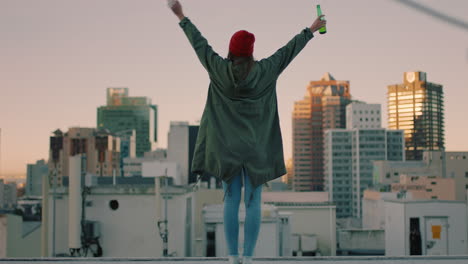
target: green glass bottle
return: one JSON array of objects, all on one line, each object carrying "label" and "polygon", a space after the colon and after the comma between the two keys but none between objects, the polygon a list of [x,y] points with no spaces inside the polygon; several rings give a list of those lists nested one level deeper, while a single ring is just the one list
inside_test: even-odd
[{"label": "green glass bottle", "polygon": [[[326,26],[324,26],[320,28],[319,31],[320,34],[325,34],[327,31]],[[317,5],[317,15],[320,16],[322,15],[322,13],[320,5]]]}]

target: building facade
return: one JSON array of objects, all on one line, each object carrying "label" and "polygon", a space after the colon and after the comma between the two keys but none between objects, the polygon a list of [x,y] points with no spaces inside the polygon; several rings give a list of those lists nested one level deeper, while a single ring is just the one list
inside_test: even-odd
[{"label": "building facade", "polygon": [[418,201],[396,200],[385,200],[385,256],[434,255],[444,256],[451,255],[467,255],[467,208],[465,203],[461,201],[448,201],[432,200]]},{"label": "building facade", "polygon": [[450,178],[444,178],[438,177],[434,175],[430,176],[416,176],[400,175],[400,183],[393,183],[391,186],[391,191],[399,193],[411,193],[411,197],[415,200],[456,200],[455,184],[455,180]]},{"label": "building facade", "polygon": [[0,179],[0,209],[6,209],[10,210],[15,208],[17,204],[17,187],[16,183],[13,182],[7,183],[2,179]]},{"label": "building facade", "polygon": [[365,128],[373,128],[377,129],[382,127],[381,124],[381,104],[368,104],[363,102],[355,101],[346,106],[346,129]]},{"label": "building facade", "polygon": [[42,179],[43,177],[48,175],[49,169],[48,171],[48,166],[45,160],[40,160],[33,164],[27,164],[27,177],[26,181],[25,192],[26,196],[41,196],[42,194]]},{"label": "building facade", "polygon": [[328,72],[318,81],[311,81],[307,89],[304,99],[299,101],[295,102],[293,114],[293,165],[294,169],[293,184],[294,191],[323,191],[324,183],[323,153],[324,149],[324,132],[326,129],[341,128],[346,128],[346,106],[351,100],[349,81],[337,81]]},{"label": "building facade", "polygon": [[128,97],[128,88],[107,88],[107,105],[99,107],[97,110],[97,127],[100,129],[107,129],[114,133],[119,133],[130,130],[136,130],[136,155],[139,157],[143,156],[145,152],[148,152],[155,148],[157,137],[157,106],[152,104],[150,99],[146,97]]},{"label": "building facade", "polygon": [[50,185],[54,184],[54,174],[57,178],[57,186],[63,186],[63,176],[69,176],[69,158],[78,154],[86,154],[86,172],[98,176],[106,176],[121,175],[120,167],[120,138],[113,135],[108,131],[98,130],[94,128],[82,128],[76,127],[70,129],[65,133],[59,130],[55,131],[53,136],[50,137],[50,146],[48,167],[51,172]]},{"label": "building facade", "polygon": [[286,167],[287,173],[282,178],[282,182],[286,184],[288,190],[292,190],[293,186],[293,176],[294,170],[292,157],[286,161]]},{"label": "building facade", "polygon": [[439,84],[428,82],[426,72],[404,72],[404,80],[402,84],[388,85],[388,125],[389,129],[400,129],[405,130],[406,160],[422,160],[424,150],[444,150],[444,105],[443,86]]},{"label": "building facade", "polygon": [[330,200],[334,202],[337,206],[337,216],[342,218],[346,217],[361,218],[362,212],[362,199],[364,190],[373,186],[373,170],[372,161],[377,160],[404,160],[404,144],[403,131],[399,130],[373,129],[332,129],[325,132],[325,150],[324,155],[325,177],[325,189],[329,192]]},{"label": "building facade", "polygon": [[403,162],[387,161],[374,161],[373,165],[374,175],[374,183],[382,186],[382,188],[387,188],[393,183],[399,183],[400,179],[400,175],[417,176],[436,176],[437,178],[452,179],[455,181],[455,190],[456,200],[463,201],[467,201],[466,193],[468,189],[468,152],[452,152],[430,151],[424,151],[422,161],[407,161]]},{"label": "building facade", "polygon": [[[183,121],[172,121],[170,124],[170,130],[168,134],[168,138],[167,161],[176,162],[181,168],[183,177],[181,184],[190,184],[197,181],[198,175],[191,172],[192,161],[193,159],[195,147],[199,129],[199,125],[190,125],[189,122]],[[202,176],[202,181],[207,182],[210,187],[213,176],[207,174]],[[221,187],[221,181],[216,177],[215,182],[216,186]]]}]

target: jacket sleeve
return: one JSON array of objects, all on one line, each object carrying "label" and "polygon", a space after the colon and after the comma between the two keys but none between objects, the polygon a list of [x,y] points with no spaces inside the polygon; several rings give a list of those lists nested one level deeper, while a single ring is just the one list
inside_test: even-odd
[{"label": "jacket sleeve", "polygon": [[285,45],[268,58],[264,59],[264,63],[268,65],[271,70],[279,75],[289,64],[298,54],[313,37],[313,34],[309,28],[305,28]]},{"label": "jacket sleeve", "polygon": [[208,42],[201,34],[194,24],[186,17],[181,20],[179,24],[183,30],[187,37],[190,43],[194,49],[201,63],[211,76],[211,73],[216,69],[218,69],[219,65],[225,60],[217,54],[208,43]]}]

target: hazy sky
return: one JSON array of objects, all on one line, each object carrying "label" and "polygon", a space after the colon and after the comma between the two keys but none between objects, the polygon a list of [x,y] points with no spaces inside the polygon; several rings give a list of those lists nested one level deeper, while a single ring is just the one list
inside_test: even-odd
[{"label": "hazy sky", "polygon": [[[6,178],[26,174],[26,163],[33,163],[39,159],[47,159],[50,133],[58,128],[65,130],[73,126],[96,127],[96,107],[106,104],[106,87],[129,87],[131,96],[149,96],[159,108],[159,147],[166,147],[170,120],[195,122],[200,119],[205,102],[209,80],[178,24],[176,18],[167,7],[166,0],[0,0],[0,126],[2,130],[0,172]],[[381,103],[385,110],[387,85],[401,83],[404,71],[420,70],[427,72],[429,81],[444,85],[445,99],[446,148],[450,151],[461,150],[468,151],[468,31],[438,20],[405,6],[395,0],[330,0],[326,1],[296,0],[240,0],[234,1],[212,0],[187,0],[182,2],[185,13],[193,21],[219,54],[226,55],[230,36],[239,29],[249,30],[256,35],[254,56],[259,59],[270,55],[312,22],[316,16],[315,4],[320,3],[328,21],[328,34],[316,36],[283,73],[278,82],[278,95],[280,116],[286,158],[291,157],[291,115],[294,102],[303,98],[309,81],[319,79],[328,71],[338,80],[350,80],[352,97],[371,103]],[[419,0],[419,2],[464,21],[468,21],[468,0]],[[384,110],[384,127],[387,118]]]}]

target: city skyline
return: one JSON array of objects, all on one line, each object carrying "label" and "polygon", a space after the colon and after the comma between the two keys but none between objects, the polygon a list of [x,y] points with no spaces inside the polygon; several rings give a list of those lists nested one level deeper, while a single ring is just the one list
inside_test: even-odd
[{"label": "city skyline", "polygon": [[[2,94],[0,98],[0,125],[2,132],[0,151],[0,175],[7,178],[16,175],[26,176],[26,165],[48,157],[48,138],[56,128],[67,131],[70,127],[96,127],[96,109],[106,101],[105,92],[108,87],[129,87],[133,96],[147,96],[159,107],[158,121],[159,147],[166,147],[170,121],[188,121],[194,123],[201,118],[208,85],[208,78],[165,1],[141,1],[138,5],[124,1],[83,1],[71,3],[49,0],[40,2],[2,2],[0,10],[0,66]],[[294,102],[301,99],[310,81],[317,80],[327,72],[342,80],[349,80],[353,99],[382,104],[382,126],[387,127],[386,86],[402,83],[404,71],[427,71],[430,81],[444,85],[445,103],[446,151],[468,150],[468,145],[463,132],[467,130],[464,100],[468,95],[466,88],[468,63],[466,31],[430,17],[393,1],[356,0],[351,3],[320,1],[328,21],[328,34],[316,36],[291,64],[278,80],[278,101],[286,160],[292,156],[292,125],[291,114]],[[318,1],[296,1],[294,5],[275,0],[225,2],[208,0],[204,1],[182,1],[186,15],[194,22],[216,51],[223,56],[227,53],[227,43],[232,33],[243,27],[256,34],[257,39],[254,55],[258,59],[268,56],[287,42],[292,36],[311,24],[316,15],[314,6]],[[450,5],[431,0],[423,3],[452,16],[467,21],[468,2],[462,0],[452,1]],[[213,16],[223,18],[225,23],[212,23]],[[241,22],[237,19],[239,11],[245,13]],[[207,7],[216,12],[208,16]]]}]

